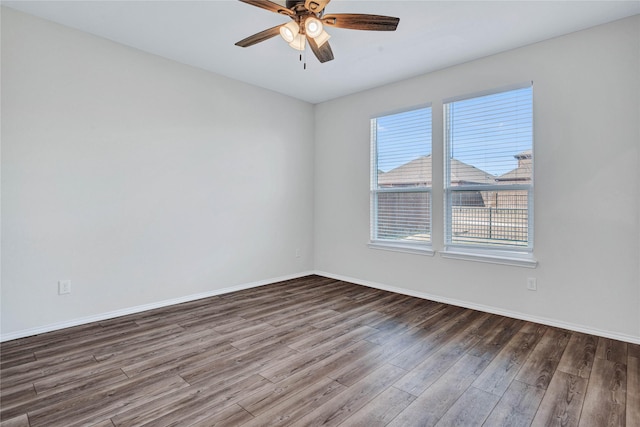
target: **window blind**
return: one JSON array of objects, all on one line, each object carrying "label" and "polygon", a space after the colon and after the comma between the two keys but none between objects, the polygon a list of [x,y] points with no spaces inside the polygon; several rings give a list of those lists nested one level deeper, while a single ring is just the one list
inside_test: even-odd
[{"label": "window blind", "polygon": [[371,120],[371,151],[372,155],[371,166],[371,241],[401,242],[411,244],[424,244],[430,242],[431,220],[431,184],[432,180],[431,137],[431,106],[375,118]]},{"label": "window blind", "polygon": [[533,88],[530,84],[523,87],[491,94],[444,102],[446,159],[445,166],[445,237],[447,245],[482,246],[504,248],[532,248],[533,158]]}]

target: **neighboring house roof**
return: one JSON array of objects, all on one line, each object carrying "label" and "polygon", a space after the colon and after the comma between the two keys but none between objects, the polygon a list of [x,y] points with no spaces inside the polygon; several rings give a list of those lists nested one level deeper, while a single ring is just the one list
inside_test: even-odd
[{"label": "neighboring house roof", "polygon": [[514,156],[518,161],[518,167],[496,178],[496,182],[500,184],[505,184],[517,182],[528,181],[532,178],[532,150],[528,150]]},{"label": "neighboring house roof", "polygon": [[478,168],[460,161],[456,159],[452,159],[450,163],[451,173],[451,183],[459,185],[466,184],[495,184],[495,176]]},{"label": "neighboring house roof", "polygon": [[526,159],[531,159],[532,157],[532,150],[530,149],[531,150],[526,150],[514,156],[515,158],[519,160]]},{"label": "neighboring house roof", "polygon": [[[432,182],[432,168],[431,155],[426,156],[422,156],[385,173],[379,173],[378,178],[379,185],[384,186],[406,186],[425,185],[430,186]],[[454,158],[451,163],[451,181],[453,185],[472,184],[491,184],[495,183],[495,176],[458,160]]]},{"label": "neighboring house roof", "polygon": [[532,175],[532,164],[530,163],[522,165],[521,166],[496,178],[497,183],[507,183],[515,181],[526,181],[531,179]]},{"label": "neighboring house roof", "polygon": [[401,186],[418,185],[420,184],[429,186],[431,185],[432,177],[431,155],[427,156],[422,156],[382,174],[378,173],[378,184],[382,186]]}]

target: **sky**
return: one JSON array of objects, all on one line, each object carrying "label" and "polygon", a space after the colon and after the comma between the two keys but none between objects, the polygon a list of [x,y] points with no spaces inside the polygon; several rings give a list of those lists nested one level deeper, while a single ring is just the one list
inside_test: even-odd
[{"label": "sky", "polygon": [[[446,103],[445,110],[449,140],[452,141],[450,153],[452,157],[497,176],[504,174],[517,167],[517,161],[513,156],[527,150],[531,150],[533,137],[532,86],[520,89]],[[378,165],[380,170],[386,172],[418,157],[431,154],[432,144],[431,138],[432,128],[431,108],[429,107],[386,116],[375,119],[378,153]]]},{"label": "sky", "polygon": [[431,144],[432,124],[431,106],[382,117],[376,119],[377,132],[378,166],[380,170],[387,172],[420,156],[425,156],[431,154]]}]

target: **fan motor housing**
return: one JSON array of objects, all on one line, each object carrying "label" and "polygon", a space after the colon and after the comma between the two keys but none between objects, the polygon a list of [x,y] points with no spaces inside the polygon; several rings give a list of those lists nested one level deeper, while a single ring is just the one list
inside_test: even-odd
[{"label": "fan motor housing", "polygon": [[296,5],[300,4],[304,5],[305,1],[303,0],[286,0],[286,6],[287,8],[292,10],[294,9]]}]

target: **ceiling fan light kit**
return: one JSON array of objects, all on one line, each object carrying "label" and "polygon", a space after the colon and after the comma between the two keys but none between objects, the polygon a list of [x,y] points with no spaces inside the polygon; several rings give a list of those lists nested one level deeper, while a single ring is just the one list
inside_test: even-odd
[{"label": "ceiling fan light kit", "polygon": [[303,52],[308,44],[316,57],[322,63],[327,62],[334,59],[333,53],[328,41],[330,37],[324,27],[329,26],[346,29],[382,31],[395,31],[399,22],[399,18],[378,15],[358,14],[340,14],[324,15],[324,9],[331,0],[286,0],[286,8],[269,0],[238,0],[242,2],[290,17],[293,21],[259,32],[234,44],[241,47],[248,47],[271,38],[279,34],[293,48]]},{"label": "ceiling fan light kit", "polygon": [[301,34],[297,34],[293,40],[293,41],[289,43],[289,46],[295,49],[300,51],[304,51],[306,46],[306,42],[305,38]]},{"label": "ceiling fan light kit", "polygon": [[325,31],[323,30],[321,34],[318,36],[314,38],[314,40],[318,46],[319,47],[320,47],[325,43],[328,41],[331,36]]},{"label": "ceiling fan light kit", "polygon": [[308,36],[314,38],[318,37],[323,31],[323,26],[320,20],[314,17],[307,17],[304,21],[305,31]]},{"label": "ceiling fan light kit", "polygon": [[288,43],[292,43],[297,35],[299,34],[299,25],[294,21],[292,21],[280,27],[280,34],[283,39]]}]

